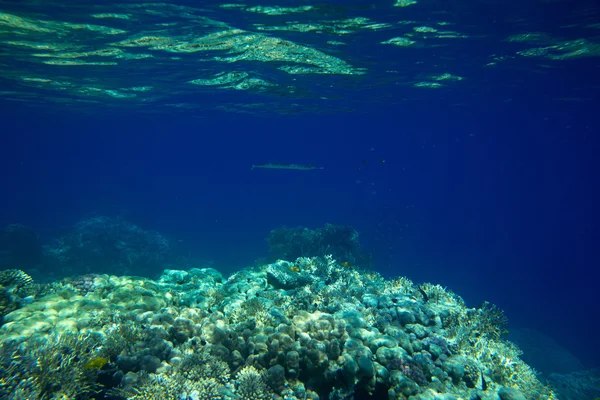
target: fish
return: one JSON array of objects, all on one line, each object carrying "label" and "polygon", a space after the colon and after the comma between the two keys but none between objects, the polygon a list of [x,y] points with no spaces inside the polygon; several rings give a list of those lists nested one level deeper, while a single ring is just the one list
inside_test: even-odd
[{"label": "fish", "polygon": [[481,375],[481,389],[484,391],[488,390],[487,389],[487,383],[484,376],[483,371],[480,371]]},{"label": "fish", "polygon": [[423,286],[417,286],[418,291],[422,294],[423,298],[423,300],[425,303],[428,302],[429,298],[427,294],[423,288],[421,287]]},{"label": "fish", "polygon": [[252,165],[251,170],[256,169],[275,169],[298,170],[321,170],[325,168],[321,167],[318,167],[311,164],[310,165],[290,164],[258,164],[256,165]]}]

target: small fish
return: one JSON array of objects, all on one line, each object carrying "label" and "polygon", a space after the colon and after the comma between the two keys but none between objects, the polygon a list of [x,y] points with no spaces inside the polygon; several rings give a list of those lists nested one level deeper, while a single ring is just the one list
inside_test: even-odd
[{"label": "small fish", "polygon": [[484,377],[483,371],[480,371],[481,375],[481,389],[484,391],[488,390],[487,389],[487,383]]},{"label": "small fish", "polygon": [[287,164],[257,164],[252,166],[251,170],[256,169],[275,169],[298,170],[321,170],[325,168],[319,167],[313,165]]},{"label": "small fish", "polygon": [[108,359],[107,359],[103,357],[96,357],[98,358],[93,358],[88,361],[84,364],[83,368],[87,370],[100,370],[108,363]]},{"label": "small fish", "polygon": [[424,289],[420,286],[417,287],[417,288],[422,295],[423,296],[423,300],[425,303],[428,302],[429,298],[427,294]]}]

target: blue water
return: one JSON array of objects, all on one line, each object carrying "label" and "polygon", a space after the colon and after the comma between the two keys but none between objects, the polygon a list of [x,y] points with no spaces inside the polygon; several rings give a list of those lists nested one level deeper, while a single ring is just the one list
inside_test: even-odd
[{"label": "blue water", "polygon": [[[562,41],[584,38],[600,47],[600,30],[589,26],[600,21],[594,2],[559,3],[423,2],[404,8],[391,8],[389,2],[330,3],[327,11],[277,18],[277,23],[366,16],[378,22],[413,20],[419,25],[432,25],[438,18],[454,23],[449,29],[470,35],[468,39],[420,40],[422,47],[406,48],[377,44],[411,30],[402,26],[337,36],[324,33],[268,32],[273,35],[323,51],[366,71],[365,75],[289,75],[261,62],[195,64],[194,53],[170,64],[123,61],[111,70],[90,66],[48,66],[30,60],[23,49],[5,44],[14,33],[0,32],[1,105],[0,162],[1,179],[0,226],[18,222],[33,228],[48,242],[88,215],[119,215],[140,226],[173,237],[190,256],[209,261],[222,271],[232,272],[266,256],[268,232],[281,226],[317,228],[328,222],[357,228],[363,249],[372,255],[372,268],[387,276],[404,275],[416,282],[430,281],[448,287],[474,306],[486,300],[504,309],[512,328],[530,327],[549,335],[575,355],[587,368],[600,366],[598,291],[600,200],[598,184],[600,53],[564,60],[518,56],[515,52],[540,45],[509,42],[505,38],[524,32],[544,32]],[[99,87],[156,85],[161,96],[123,100],[100,96],[85,104],[86,95],[27,85],[14,76],[27,74],[80,83],[93,78]],[[267,80],[296,87],[295,93],[249,92],[185,86],[203,68],[216,71],[248,70]],[[35,4],[0,2],[0,13],[44,15],[43,19],[82,21],[87,6],[114,7],[108,2],[92,2],[45,9]],[[274,23],[267,16],[226,10],[205,3],[199,13],[248,31],[258,23]],[[412,86],[430,74],[447,72],[465,78],[436,90]],[[251,170],[251,165],[271,162],[319,165],[323,171]],[[118,21],[113,24],[132,31],[136,23]],[[346,41],[346,46],[328,47],[326,40]],[[41,278],[47,272],[41,265],[31,272]],[[490,67],[491,55],[507,58]],[[183,18],[188,30],[201,29]],[[80,43],[96,39],[77,36]],[[244,110],[243,104],[263,104]],[[143,19],[141,26],[157,22]],[[298,6],[291,1],[276,5]]]}]

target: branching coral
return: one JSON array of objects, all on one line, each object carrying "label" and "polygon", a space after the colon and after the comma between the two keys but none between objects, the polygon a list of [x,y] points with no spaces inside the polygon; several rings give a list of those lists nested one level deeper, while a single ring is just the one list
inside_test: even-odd
[{"label": "branching coral", "polygon": [[430,283],[425,283],[418,286],[418,290],[421,294],[421,298],[422,296],[424,301],[431,301],[438,304],[452,305],[461,307],[465,306],[464,300],[459,296],[448,289],[438,284],[434,285]]},{"label": "branching coral", "polygon": [[241,400],[263,400],[270,399],[273,397],[270,390],[264,381],[262,374],[253,366],[246,366],[237,374],[235,383],[237,396]]},{"label": "branching coral", "polygon": [[160,400],[171,399],[176,400],[183,399],[206,400],[219,400],[224,398],[221,393],[223,386],[213,378],[200,378],[196,380],[191,380],[179,375],[157,374],[141,374],[141,380],[133,391],[128,397],[129,400]]},{"label": "branching coral", "polygon": [[210,309],[215,308],[219,309],[222,305],[223,301],[226,297],[226,294],[219,288],[213,288],[208,291],[208,308]]},{"label": "branching coral", "polygon": [[475,362],[478,369],[490,375],[494,382],[511,387],[516,387],[527,393],[536,393],[538,399],[548,399],[553,398],[553,392],[538,380],[535,371],[520,359],[521,352],[516,345],[506,340],[502,340],[501,336],[506,332],[505,327],[507,320],[502,311],[495,306],[484,303],[481,308],[475,310],[463,308],[460,312],[454,314],[449,321],[448,331],[448,337],[457,353]]},{"label": "branching coral", "polygon": [[413,282],[409,279],[405,277],[400,277],[395,279],[386,281],[384,287],[383,293],[387,295],[400,294],[408,294],[412,293],[413,289]]},{"label": "branching coral", "polygon": [[19,345],[15,343],[4,345],[0,354],[0,364],[6,376],[0,380],[0,397],[9,399],[20,400],[27,398],[42,400],[64,398],[80,398],[93,395],[98,389],[98,385],[95,381],[97,374],[96,369],[86,367],[91,361],[97,357],[97,348],[100,342],[100,337],[92,336],[67,334],[50,337],[47,342],[23,344]]},{"label": "branching coral", "polygon": [[479,337],[484,337],[493,340],[499,340],[502,335],[506,333],[505,327],[507,320],[502,311],[495,306],[484,303],[480,309],[468,309],[464,307],[455,308],[452,313],[448,315],[444,322],[445,327],[447,327],[449,335],[455,345],[461,347],[472,345],[474,340]]},{"label": "branching coral", "polygon": [[222,384],[227,384],[230,380],[230,369],[227,363],[212,356],[206,350],[201,351],[192,352],[186,354],[177,368],[177,371],[190,380],[197,380],[205,378],[210,378],[214,379]]},{"label": "branching coral", "polygon": [[494,305],[490,305],[488,302],[484,302],[478,310],[480,317],[480,329],[488,334],[494,339],[498,339],[502,336],[508,333],[506,326],[508,321],[503,311]]}]

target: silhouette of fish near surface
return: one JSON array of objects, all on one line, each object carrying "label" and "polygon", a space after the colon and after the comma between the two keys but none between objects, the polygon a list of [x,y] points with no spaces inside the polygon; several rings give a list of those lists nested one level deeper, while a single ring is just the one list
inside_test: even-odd
[{"label": "silhouette of fish near surface", "polygon": [[256,169],[272,169],[295,170],[321,170],[325,168],[319,167],[312,165],[288,164],[257,164],[252,166],[251,170]]}]

